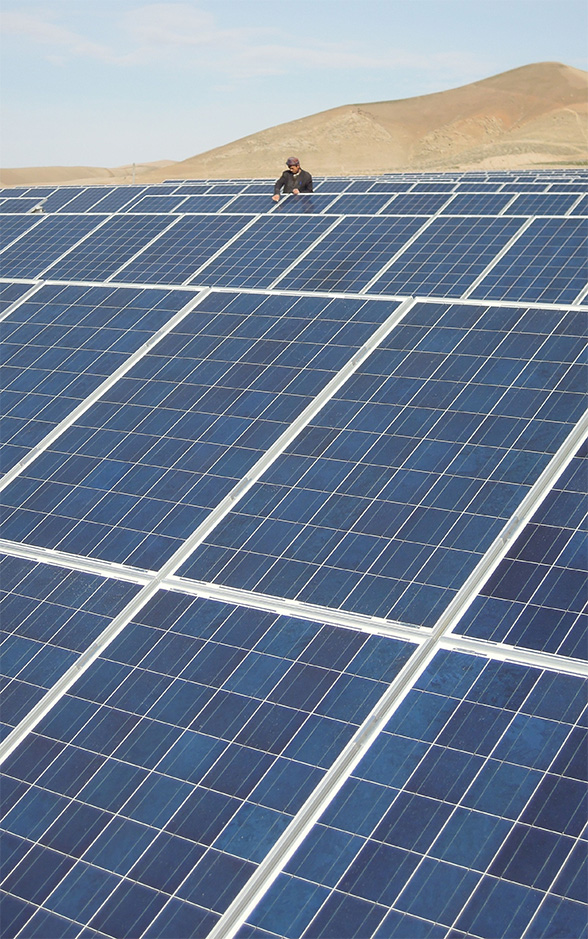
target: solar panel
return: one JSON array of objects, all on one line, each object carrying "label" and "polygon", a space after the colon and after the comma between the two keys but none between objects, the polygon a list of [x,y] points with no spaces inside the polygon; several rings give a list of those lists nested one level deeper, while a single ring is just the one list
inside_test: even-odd
[{"label": "solar panel", "polygon": [[274,179],[172,180],[159,186],[41,187],[0,192],[3,200],[48,200],[42,215],[3,214],[0,293],[5,394],[2,441],[0,576],[2,708],[1,902],[3,935],[116,939],[120,936],[381,939],[585,936],[588,914],[584,871],[586,772],[585,468],[588,425],[585,414],[585,170],[316,176],[316,194],[271,201]]},{"label": "solar panel", "polygon": [[307,290],[360,291],[381,270],[386,261],[398,251],[423,224],[423,218],[408,217],[400,219],[380,218],[343,218],[335,229],[307,253],[305,257],[279,280],[280,287],[287,289]]},{"label": "solar panel", "polygon": [[20,215],[8,216],[2,217],[0,229],[1,246],[0,250],[4,251],[9,245],[26,232],[30,230],[41,221],[40,217],[35,215],[26,217]]},{"label": "solar panel", "polygon": [[127,263],[115,272],[114,277],[117,281],[137,283],[184,283],[190,280],[197,270],[214,256],[242,230],[248,219],[241,214],[234,217],[195,215],[188,215],[176,220],[172,228],[162,231],[159,236]]},{"label": "solar panel", "polygon": [[517,232],[521,226],[520,220],[497,217],[447,217],[435,217],[430,226],[402,251],[399,255],[367,289],[378,293],[460,297]]},{"label": "solar panel", "polygon": [[[57,280],[105,280],[141,249],[151,242],[156,235],[166,229],[172,222],[168,216],[128,215],[115,215],[108,219],[77,247],[67,253],[58,261],[46,269],[47,275]],[[96,227],[96,220],[91,220],[90,224]],[[86,221],[89,216],[78,216]]]},{"label": "solar panel", "polygon": [[587,235],[585,221],[578,219],[535,219],[530,226],[496,264],[472,292],[473,297],[489,299],[499,297],[504,300],[540,301],[555,303],[573,303],[576,297],[586,284]]},{"label": "solar panel", "polygon": [[504,212],[505,215],[545,216],[565,215],[577,201],[577,194],[532,193],[521,193],[507,206]]},{"label": "solar panel", "polygon": [[[418,625],[432,626],[515,508],[582,413],[582,394],[568,391],[577,377],[570,368],[583,343],[569,342],[560,381],[550,393],[527,384],[536,352],[538,362],[559,362],[562,352],[560,316],[545,324],[530,312],[493,310],[417,305],[325,408],[277,462],[239,508],[235,508],[179,573],[204,581],[341,608]],[[544,415],[550,395],[560,395],[560,430],[554,408],[549,411],[549,442],[542,445],[534,425]]]},{"label": "solar panel", "polygon": [[33,198],[24,197],[22,198],[3,198],[0,204],[0,212],[2,215],[15,213],[16,214],[22,214],[31,212],[33,210],[40,204],[41,200]]},{"label": "solar panel", "polygon": [[225,287],[256,288],[269,287],[320,235],[325,233],[332,223],[332,219],[306,216],[271,216],[254,219],[251,225],[239,235],[214,259],[196,273],[196,282]]},{"label": "solar panel", "polygon": [[510,550],[492,577],[486,584],[459,625],[459,634],[515,646],[583,659],[587,658],[585,596],[585,543],[586,537],[585,504],[586,456],[585,447],[572,461],[560,480],[552,489],[531,522]]},{"label": "solar panel", "polygon": [[7,246],[2,253],[2,275],[9,278],[38,277],[42,272],[93,230],[97,224],[97,219],[82,216],[48,216],[42,218],[40,223],[21,236],[16,243]]},{"label": "solar panel", "polygon": [[85,212],[98,205],[100,201],[106,198],[106,196],[118,192],[115,187],[96,187],[85,189],[81,191],[78,190],[76,195],[71,199],[65,203],[64,207],[58,206],[51,211],[61,211],[63,207],[69,213]]}]

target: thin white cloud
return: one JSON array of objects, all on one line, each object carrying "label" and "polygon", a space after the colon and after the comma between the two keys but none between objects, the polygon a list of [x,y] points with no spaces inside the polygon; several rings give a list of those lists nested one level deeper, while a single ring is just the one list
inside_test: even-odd
[{"label": "thin white cloud", "polygon": [[64,61],[64,56],[85,57],[95,59],[112,60],[112,56],[107,46],[95,42],[73,31],[53,22],[45,16],[8,11],[1,15],[1,27],[4,37],[13,36],[21,36],[48,48],[47,55],[60,61]]},{"label": "thin white cloud", "polygon": [[220,28],[214,15],[195,3],[179,0],[175,2],[142,3],[132,8],[122,8],[116,16],[107,41],[97,42],[59,22],[60,6],[50,4],[35,13],[5,12],[2,17],[3,36],[18,36],[36,44],[44,50],[45,60],[56,65],[64,65],[73,58],[85,58],[128,68],[160,65],[193,72],[205,69],[209,75],[216,73],[227,79],[247,80],[268,76],[287,76],[297,70],[411,72],[432,73],[446,82],[465,73],[480,74],[480,57],[444,53],[425,55],[391,48],[383,54],[362,48],[359,44],[321,41],[305,35],[303,41],[275,27]]}]

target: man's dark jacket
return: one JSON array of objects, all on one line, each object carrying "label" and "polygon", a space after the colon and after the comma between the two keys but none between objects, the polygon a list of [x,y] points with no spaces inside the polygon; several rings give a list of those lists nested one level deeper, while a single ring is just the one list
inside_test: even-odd
[{"label": "man's dark jacket", "polygon": [[278,194],[282,188],[285,194],[290,193],[297,188],[300,192],[313,192],[313,184],[311,175],[307,171],[300,169],[297,175],[295,174],[288,168],[276,182],[274,186],[274,194]]}]

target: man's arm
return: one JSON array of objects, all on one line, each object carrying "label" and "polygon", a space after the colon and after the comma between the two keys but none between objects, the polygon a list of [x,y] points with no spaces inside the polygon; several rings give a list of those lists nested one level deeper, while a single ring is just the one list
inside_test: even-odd
[{"label": "man's arm", "polygon": [[280,195],[280,191],[285,184],[285,174],[283,173],[281,177],[275,182],[274,187],[274,193],[272,198],[275,202],[279,201]]},{"label": "man's arm", "polygon": [[305,175],[303,181],[299,187],[299,191],[313,193],[313,184],[312,177],[309,173],[305,171]]}]

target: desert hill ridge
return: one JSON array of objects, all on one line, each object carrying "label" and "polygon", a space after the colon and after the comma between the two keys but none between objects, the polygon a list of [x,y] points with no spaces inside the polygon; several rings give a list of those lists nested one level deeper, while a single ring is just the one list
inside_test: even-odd
[{"label": "desert hill ridge", "polygon": [[[144,164],[136,172],[137,183],[154,183],[170,178],[276,177],[281,171],[285,156],[294,152],[314,175],[376,174],[389,172],[515,169],[578,165],[588,162],[588,73],[554,61],[523,66],[458,88],[422,96],[391,101],[346,105],[277,125],[181,161]],[[76,167],[68,178],[65,168],[49,168],[0,170],[0,181],[6,185],[49,182],[130,183],[129,166],[118,171],[106,170],[101,178],[96,168],[88,168],[87,178],[81,178]]]}]

